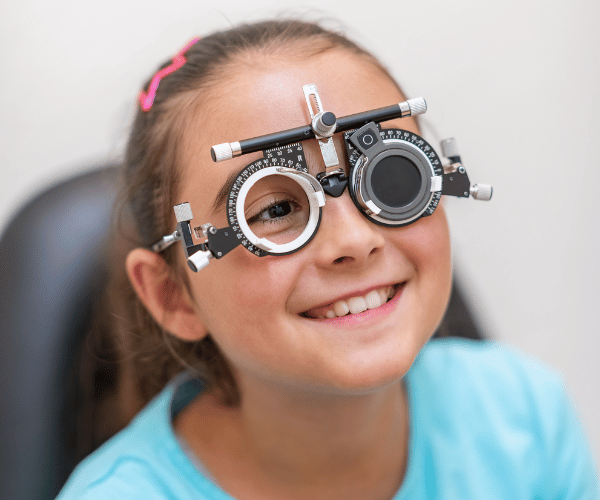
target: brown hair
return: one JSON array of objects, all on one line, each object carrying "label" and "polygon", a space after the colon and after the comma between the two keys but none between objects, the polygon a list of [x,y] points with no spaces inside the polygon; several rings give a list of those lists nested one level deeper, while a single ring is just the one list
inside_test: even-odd
[{"label": "brown hair", "polygon": [[[136,412],[164,387],[169,379],[186,367],[194,369],[209,388],[218,390],[226,404],[235,405],[240,400],[237,388],[227,362],[210,336],[196,343],[186,343],[165,332],[149,314],[124,276],[123,261],[128,249],[138,246],[147,247],[175,229],[173,212],[181,173],[179,150],[190,107],[201,92],[210,90],[233,65],[250,64],[253,55],[284,53],[303,59],[334,49],[347,50],[377,67],[395,83],[394,79],[376,58],[340,33],[326,29],[316,23],[287,19],[245,24],[204,37],[184,54],[188,61],[181,68],[161,80],[152,108],[146,112],[138,110],[126,150],[122,196],[117,208],[119,219],[123,219],[117,240],[126,244],[115,245],[110,270],[110,278],[87,349],[81,380],[86,386],[88,397],[82,401],[88,408],[82,432],[96,436],[79,451],[83,455],[126,424]],[[186,284],[185,275],[177,264],[176,252],[181,252],[180,245],[175,245],[162,254],[177,281]]]}]

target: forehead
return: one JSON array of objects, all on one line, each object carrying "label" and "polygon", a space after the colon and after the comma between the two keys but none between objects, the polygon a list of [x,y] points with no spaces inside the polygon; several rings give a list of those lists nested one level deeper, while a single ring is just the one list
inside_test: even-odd
[{"label": "forehead", "polygon": [[310,118],[302,88],[306,84],[316,84],[325,109],[341,116],[363,111],[369,107],[377,107],[390,104],[390,99],[400,101],[402,97],[396,87],[378,67],[363,58],[345,51],[336,50],[302,60],[286,60],[281,58],[252,56],[239,67],[229,68],[228,74],[232,75],[217,92],[217,100],[226,105],[220,118],[236,119],[235,132],[231,125],[222,123],[213,130],[223,136],[222,142],[241,140],[234,133],[261,135],[308,124]]},{"label": "forehead", "polygon": [[[200,209],[205,211],[231,173],[261,157],[261,153],[246,155],[220,163],[214,163],[210,156],[211,145],[246,139],[308,124],[310,117],[302,87],[310,83],[316,84],[325,110],[330,111],[339,117],[393,104],[404,100],[394,83],[374,64],[363,58],[347,52],[335,50],[302,60],[287,59],[256,55],[249,55],[247,60],[227,68],[219,82],[200,98],[201,104],[184,135],[182,158],[184,166],[181,201],[207,200]],[[383,125],[416,130],[415,121],[403,118]]]}]

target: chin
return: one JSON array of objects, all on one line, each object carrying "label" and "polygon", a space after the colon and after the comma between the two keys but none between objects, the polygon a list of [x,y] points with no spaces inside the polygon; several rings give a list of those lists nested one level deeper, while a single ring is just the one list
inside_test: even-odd
[{"label": "chin", "polygon": [[384,389],[402,380],[411,367],[421,349],[422,345],[412,349],[403,349],[399,352],[388,350],[383,356],[375,357],[370,353],[340,365],[330,366],[328,371],[321,371],[321,375],[326,379],[317,382],[320,391],[341,395],[362,395],[376,392]]}]

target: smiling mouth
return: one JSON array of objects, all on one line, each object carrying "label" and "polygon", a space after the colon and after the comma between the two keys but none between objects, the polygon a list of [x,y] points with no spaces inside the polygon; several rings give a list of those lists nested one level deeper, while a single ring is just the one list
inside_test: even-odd
[{"label": "smiling mouth", "polygon": [[352,297],[337,301],[324,307],[309,310],[300,314],[301,316],[312,319],[331,319],[341,317],[352,314],[357,314],[380,307],[385,304],[394,297],[400,288],[402,288],[405,282],[394,285],[385,286],[371,291],[364,295]]}]

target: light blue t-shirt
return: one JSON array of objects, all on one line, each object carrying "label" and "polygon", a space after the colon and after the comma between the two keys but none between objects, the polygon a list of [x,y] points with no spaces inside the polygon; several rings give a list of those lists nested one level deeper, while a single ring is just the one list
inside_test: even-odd
[{"label": "light blue t-shirt", "polygon": [[[492,343],[450,339],[430,341],[419,355],[406,377],[410,409],[410,439],[408,464],[403,484],[392,500],[445,499],[600,499],[597,474],[588,445],[558,376],[546,368],[505,348]],[[203,390],[199,381],[180,376],[173,381],[123,430],[106,443],[79,465],[56,500],[156,500],[161,499],[232,500],[178,441],[172,426],[172,417]]]}]

